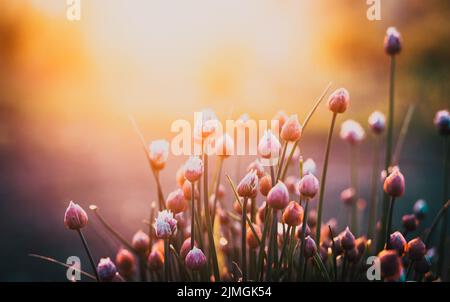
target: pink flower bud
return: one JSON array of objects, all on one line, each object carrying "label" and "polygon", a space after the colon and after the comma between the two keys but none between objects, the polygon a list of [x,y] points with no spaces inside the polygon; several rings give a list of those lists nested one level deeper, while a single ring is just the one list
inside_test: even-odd
[{"label": "pink flower bud", "polygon": [[378,255],[380,263],[381,273],[382,277],[387,281],[393,282],[399,280],[401,276],[403,269],[402,263],[400,258],[396,251],[392,250],[383,250]]},{"label": "pink flower bud", "polygon": [[206,264],[206,257],[203,252],[199,249],[195,247],[189,251],[185,258],[185,263],[188,268],[192,270],[197,271],[203,268]]},{"label": "pink flower bud", "polygon": [[146,252],[149,246],[149,239],[148,235],[141,230],[140,230],[136,232],[132,239],[132,245],[134,249],[138,252],[142,253]]},{"label": "pink flower bud", "polygon": [[307,225],[311,227],[311,228],[315,228],[317,224],[317,213],[316,209],[311,209],[309,212],[307,221]]},{"label": "pink flower bud", "polygon": [[77,204],[71,201],[70,201],[69,205],[66,210],[65,213],[64,219],[64,223],[66,227],[73,230],[77,230],[82,228],[87,225],[88,221],[88,217],[85,211]]},{"label": "pink flower bud", "polygon": [[[258,242],[253,232],[250,227],[247,227],[246,237],[246,241],[250,249],[255,249],[259,247]],[[254,229],[259,239],[263,238],[262,237],[262,233],[261,230],[259,226],[255,224],[253,224]]]},{"label": "pink flower bud", "polygon": [[268,196],[267,195],[272,187],[272,183],[271,176],[268,174],[260,178],[259,185],[259,189],[260,193],[264,196]]},{"label": "pink flower bud", "polygon": [[347,188],[341,192],[340,197],[342,201],[345,205],[349,206],[353,204],[355,200],[355,190],[352,188]]},{"label": "pink flower bud", "polygon": [[271,130],[266,130],[258,145],[258,152],[261,157],[265,159],[277,159],[280,154],[281,145],[277,137],[272,134]]},{"label": "pink flower bud", "polygon": [[[189,236],[183,243],[180,249],[180,255],[181,259],[185,259],[188,253],[191,249],[191,239]],[[198,242],[194,241],[194,246],[197,247],[197,243]]]},{"label": "pink flower bud", "polygon": [[227,134],[223,134],[225,135],[221,136],[216,140],[215,145],[216,151],[216,155],[226,158],[234,154],[234,142],[232,138]]},{"label": "pink flower bud", "polygon": [[[296,232],[296,236],[299,240],[301,237],[302,229],[303,225],[302,224],[304,223],[302,223],[297,227]],[[306,225],[305,230],[304,238],[305,237],[310,236],[311,232],[311,231],[308,225]]]},{"label": "pink flower bud", "polygon": [[105,258],[101,258],[98,265],[97,266],[97,271],[100,281],[107,282],[108,282],[112,281],[115,276],[117,272],[116,266],[114,264],[110,259],[109,257]]},{"label": "pink flower bud", "polygon": [[308,235],[305,239],[304,250],[304,256],[307,260],[308,259],[314,256],[317,252],[317,247],[315,241],[309,236]]},{"label": "pink flower bud", "polygon": [[389,195],[392,197],[400,197],[404,194],[405,186],[405,180],[403,175],[399,170],[398,168],[394,168],[391,174],[387,176],[386,180],[384,182],[384,191]]},{"label": "pink flower bud", "polygon": [[405,250],[407,243],[404,237],[401,232],[396,231],[390,235],[389,244],[390,249],[396,250],[400,256],[402,256]]},{"label": "pink flower bud", "polygon": [[418,225],[418,221],[415,215],[413,214],[409,214],[402,216],[402,222],[403,226],[407,232],[412,232],[416,230]]},{"label": "pink flower bud", "polygon": [[426,247],[422,240],[419,238],[415,238],[408,242],[407,247],[408,254],[409,258],[413,261],[417,261],[421,259],[426,253]]},{"label": "pink flower bud", "polygon": [[149,150],[149,156],[151,165],[154,170],[160,170],[164,168],[168,158],[169,143],[165,140],[157,140],[152,142],[151,142]]},{"label": "pink flower bud", "polygon": [[256,170],[251,170],[253,171],[248,172],[241,181],[238,185],[236,190],[237,190],[238,195],[243,197],[252,198],[256,197],[258,189],[258,179],[257,175]]},{"label": "pink flower bud", "polygon": [[363,140],[365,136],[365,132],[364,130],[359,123],[353,120],[345,120],[347,121],[343,122],[341,126],[340,137],[352,145],[355,145],[359,143]]},{"label": "pink flower bud", "polygon": [[154,250],[149,254],[147,262],[149,270],[152,271],[157,271],[161,270],[164,264],[164,258],[162,253],[158,250]]},{"label": "pink flower bud", "polygon": [[387,54],[392,56],[397,54],[401,52],[402,47],[402,43],[400,34],[396,29],[395,27],[389,27],[387,30],[386,35],[384,39],[384,47],[385,51]]},{"label": "pink flower bud", "polygon": [[284,209],[282,217],[282,221],[289,226],[297,226],[301,224],[303,219],[303,209],[297,202],[293,201],[291,201],[285,209]]},{"label": "pink flower bud", "polygon": [[319,190],[319,182],[317,178],[313,175],[311,174],[307,174],[298,182],[299,190],[300,194],[308,198],[314,198],[318,192]]},{"label": "pink flower bud", "polygon": [[375,111],[370,115],[368,120],[369,126],[373,133],[377,134],[381,134],[384,131],[386,122],[385,119],[385,115],[382,113],[378,111]]},{"label": "pink flower bud", "polygon": [[355,244],[355,238],[354,236],[348,227],[346,227],[346,229],[340,234],[341,244],[343,249],[348,251],[349,250],[354,248]]},{"label": "pink flower bud", "polygon": [[334,113],[343,113],[348,109],[350,97],[348,92],[345,88],[341,88],[336,90],[330,95],[330,96],[328,100],[328,109]]},{"label": "pink flower bud", "polygon": [[249,172],[253,170],[257,170],[256,171],[258,178],[261,178],[266,175],[264,168],[259,159],[256,159],[256,160],[250,163],[246,171]]},{"label": "pink flower bud", "polygon": [[203,172],[203,164],[202,160],[198,157],[195,156],[191,156],[185,164],[184,167],[184,177],[192,183],[200,179],[201,176]]},{"label": "pink flower bud", "polygon": [[176,233],[177,229],[177,223],[176,219],[173,218],[173,214],[172,212],[167,210],[164,210],[159,212],[154,224],[155,234],[158,239],[168,239],[174,235]]},{"label": "pink flower bud", "polygon": [[313,159],[309,158],[303,163],[303,175],[311,174],[315,175],[317,167],[316,164]]},{"label": "pink flower bud", "polygon": [[282,127],[281,130],[280,136],[283,140],[288,141],[294,142],[300,139],[302,132],[302,127],[299,122],[298,120],[298,116],[296,115],[291,115],[286,121]]},{"label": "pink flower bud", "polygon": [[166,207],[175,214],[182,212],[187,208],[187,202],[184,196],[183,190],[181,189],[176,189],[175,191],[171,192],[168,196],[166,200]]},{"label": "pink flower bud", "polygon": [[279,181],[278,182],[269,192],[267,196],[267,204],[274,209],[279,210],[283,209],[288,205],[289,201],[289,193],[286,186],[283,182]]},{"label": "pink flower bud", "polygon": [[136,261],[134,256],[129,250],[122,248],[118,251],[118,252],[115,259],[116,264],[120,274],[127,278],[129,278],[133,275],[135,268]]},{"label": "pink flower bud", "polygon": [[445,136],[450,135],[450,114],[448,110],[441,110],[436,113],[436,114],[434,118],[434,124],[438,130],[440,134]]}]

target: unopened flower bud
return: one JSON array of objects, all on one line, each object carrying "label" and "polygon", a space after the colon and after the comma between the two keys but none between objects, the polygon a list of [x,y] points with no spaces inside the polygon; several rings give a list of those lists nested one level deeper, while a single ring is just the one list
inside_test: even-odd
[{"label": "unopened flower bud", "polygon": [[109,257],[105,258],[101,258],[97,266],[97,271],[100,281],[107,282],[108,282],[112,281],[117,272],[116,266],[114,264],[110,259]]},{"label": "unopened flower bud", "polygon": [[291,201],[285,209],[284,209],[282,217],[282,221],[289,226],[297,226],[302,223],[303,217],[303,209],[297,202],[293,201]]},{"label": "unopened flower bud", "polygon": [[365,132],[361,125],[357,122],[353,120],[345,120],[347,121],[343,122],[341,126],[340,137],[352,145],[355,145],[361,142],[365,137]]},{"label": "unopened flower bud", "polygon": [[176,189],[176,190],[170,193],[169,194],[166,200],[166,207],[175,214],[182,212],[187,208],[187,202],[183,193],[183,189]]},{"label": "unopened flower bud", "polygon": [[217,209],[218,217],[220,224],[224,226],[228,225],[230,221],[230,217],[229,216],[226,212],[226,211],[219,207]]},{"label": "unopened flower bud", "polygon": [[381,134],[384,131],[386,122],[384,114],[378,111],[375,111],[370,115],[368,120],[369,126],[373,133],[377,134]]},{"label": "unopened flower bud", "polygon": [[328,100],[328,109],[334,113],[343,113],[348,109],[350,97],[348,92],[345,88],[341,88],[336,90],[330,95],[330,96]]},{"label": "unopened flower bud", "polygon": [[417,238],[410,240],[407,245],[407,249],[409,258],[413,261],[417,261],[421,259],[426,253],[426,247],[422,240],[420,238]]},{"label": "unopened flower bud", "polygon": [[307,260],[308,259],[314,256],[317,252],[317,247],[315,241],[309,236],[308,235],[305,239],[304,243],[304,256]]},{"label": "unopened flower bud", "polygon": [[277,137],[272,134],[271,130],[266,130],[258,145],[258,152],[261,157],[265,159],[277,158],[280,154],[281,145]]},{"label": "unopened flower bud", "polygon": [[[246,236],[246,240],[248,245],[250,249],[254,249],[258,248],[258,241],[250,227],[247,227]],[[261,230],[259,226],[255,224],[253,224],[253,227],[259,239],[263,238],[262,237],[262,233]]]},{"label": "unopened flower bud", "polygon": [[[188,237],[183,243],[180,249],[180,254],[181,259],[185,259],[185,258],[190,250],[191,250],[191,237]],[[197,243],[198,242],[194,241],[194,246],[197,247]]]},{"label": "unopened flower bud", "polygon": [[407,243],[404,237],[401,232],[396,231],[390,235],[389,244],[390,249],[396,250],[400,256],[402,256],[405,250]]},{"label": "unopened flower bud", "polygon": [[395,168],[389,176],[388,175],[386,179],[384,182],[384,191],[389,195],[392,197],[400,197],[404,194],[405,186],[405,180],[403,175],[398,168]]},{"label": "unopened flower bud", "polygon": [[413,207],[413,210],[414,214],[419,221],[423,220],[428,212],[428,205],[426,201],[422,199],[418,199],[420,200],[417,200]]},{"label": "unopened flower bud", "polygon": [[312,198],[311,199],[315,197],[319,190],[319,182],[317,178],[313,175],[311,174],[307,174],[298,182],[299,189],[298,189],[301,195],[308,198]]},{"label": "unopened flower bud", "polygon": [[353,205],[353,204],[355,200],[355,190],[352,188],[347,188],[341,192],[340,197],[342,201],[345,205],[349,206]]},{"label": "unopened flower bud", "polygon": [[185,258],[185,263],[188,268],[192,270],[197,271],[201,269],[205,266],[206,262],[206,257],[203,252],[199,249],[195,247],[189,251]]},{"label": "unopened flower bud", "polygon": [[316,164],[313,159],[309,158],[303,163],[303,175],[312,174],[314,175],[316,172],[317,168]]},{"label": "unopened flower bud", "polygon": [[164,168],[168,158],[169,143],[165,140],[157,140],[151,142],[149,150],[149,155],[150,163],[152,167],[154,170],[158,171]]},{"label": "unopened flower bud", "polygon": [[176,219],[173,218],[173,214],[172,212],[167,210],[164,210],[159,212],[154,224],[155,234],[158,239],[168,239],[174,235],[176,233],[177,229],[177,223]]},{"label": "unopened flower bud", "polygon": [[240,196],[248,198],[255,198],[257,194],[258,186],[258,179],[257,175],[256,170],[251,170],[253,171],[248,172],[240,182],[237,187],[236,190],[239,195]]},{"label": "unopened flower bud", "polygon": [[257,170],[256,171],[258,178],[261,178],[266,175],[265,170],[264,172],[264,167],[260,161],[259,159],[254,160],[256,161],[251,162],[247,168],[247,173],[253,170]]},{"label": "unopened flower bud", "polygon": [[260,177],[259,185],[259,189],[260,193],[264,196],[268,196],[267,195],[272,187],[272,183],[271,176],[268,174],[266,174],[266,175],[261,178]]},{"label": "unopened flower bud", "polygon": [[286,121],[282,127],[281,130],[280,136],[283,140],[287,141],[294,142],[300,139],[302,132],[302,127],[299,122],[298,120],[298,116],[296,115],[291,115]]},{"label": "unopened flower bud", "polygon": [[389,282],[397,281],[400,279],[403,269],[402,263],[400,258],[396,251],[392,250],[384,250],[379,253],[378,257],[380,262],[381,274],[385,281],[391,281]]},{"label": "unopened flower bud", "polygon": [[450,135],[450,114],[448,110],[442,110],[437,112],[434,118],[434,123],[440,134],[444,136]]},{"label": "unopened flower bud", "polygon": [[191,156],[185,164],[184,167],[184,177],[192,183],[200,179],[201,176],[203,172],[203,164],[202,160],[198,157],[195,156]]},{"label": "unopened flower bud", "polygon": [[152,271],[157,271],[161,270],[164,264],[164,258],[162,253],[158,250],[154,250],[149,254],[147,262],[149,270]]},{"label": "unopened flower bud", "polygon": [[[303,224],[301,224],[297,227],[296,232],[296,236],[299,240],[301,237],[301,236]],[[311,231],[308,225],[306,225],[305,230],[304,238],[305,237],[309,236],[311,235]]]},{"label": "unopened flower bud", "polygon": [[384,39],[384,47],[385,51],[387,54],[392,56],[397,54],[401,52],[402,47],[402,43],[401,39],[400,34],[396,29],[395,27],[389,27],[387,30],[386,35]]},{"label": "unopened flower bud", "polygon": [[129,250],[122,248],[118,251],[118,252],[115,259],[116,264],[120,274],[127,278],[131,277],[134,272],[135,268],[136,261],[134,256]]},{"label": "unopened flower bud", "polygon": [[278,181],[278,182],[269,192],[267,196],[267,204],[274,209],[279,210],[284,209],[287,205],[289,202],[289,193],[284,183],[280,181]]},{"label": "unopened flower bud", "polygon": [[418,225],[418,220],[417,220],[415,215],[413,214],[409,214],[402,216],[402,222],[403,226],[407,232],[412,232],[416,230]]},{"label": "unopened flower bud", "polygon": [[354,236],[348,227],[346,227],[346,229],[342,232],[340,236],[341,238],[341,244],[344,250],[348,250],[347,251],[355,247],[355,238]]},{"label": "unopened flower bud", "polygon": [[64,219],[64,223],[66,227],[73,230],[77,230],[82,228],[87,225],[88,221],[88,217],[85,211],[77,204],[71,201],[70,201],[69,205],[67,208],[65,212]]},{"label": "unopened flower bud", "polygon": [[138,252],[142,253],[146,251],[148,251],[147,250],[149,246],[149,239],[148,235],[141,230],[140,230],[136,232],[132,239],[132,245],[134,249]]},{"label": "unopened flower bud", "polygon": [[312,209],[311,211],[310,209],[307,220],[307,225],[311,227],[312,228],[316,227],[317,223],[317,211],[314,209]]}]

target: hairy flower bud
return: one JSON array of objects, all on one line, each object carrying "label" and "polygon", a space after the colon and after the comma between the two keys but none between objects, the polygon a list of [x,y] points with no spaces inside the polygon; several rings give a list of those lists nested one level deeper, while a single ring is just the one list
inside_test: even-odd
[{"label": "hairy flower bud", "polygon": [[200,179],[201,176],[203,172],[203,164],[202,160],[198,157],[195,156],[191,156],[185,164],[184,167],[184,177],[192,183]]},{"label": "hairy flower bud", "polygon": [[149,157],[151,165],[154,170],[158,171],[164,168],[168,158],[169,147],[169,143],[165,140],[155,140],[157,141],[152,141],[149,148]]},{"label": "hairy flower bud", "polygon": [[394,168],[391,174],[387,176],[386,180],[384,182],[384,191],[389,195],[392,197],[400,197],[404,194],[405,186],[405,180],[403,175],[398,168]]},{"label": "hairy flower bud", "polygon": [[315,197],[319,190],[319,181],[314,175],[310,174],[306,174],[299,182],[298,185],[298,189],[301,195],[308,198],[312,198],[311,199]]},{"label": "hairy flower bud", "polygon": [[386,35],[384,39],[384,48],[386,53],[391,56],[396,55],[401,51],[402,47],[402,43],[400,34],[396,29],[395,27],[389,27],[387,30]]},{"label": "hairy flower bud", "polygon": [[158,239],[168,239],[174,235],[176,233],[177,229],[177,223],[176,219],[173,218],[173,214],[172,212],[167,210],[164,210],[159,212],[154,224],[155,234]]},{"label": "hairy flower bud", "polygon": [[171,192],[168,196],[166,200],[166,207],[175,214],[182,212],[187,208],[187,202],[186,200],[182,189],[176,189],[175,191]]},{"label": "hairy flower bud", "polygon": [[303,217],[303,209],[297,202],[293,201],[291,201],[285,209],[284,209],[282,217],[282,221],[289,226],[297,226],[302,223]]},{"label": "hairy flower bud", "polygon": [[240,196],[250,198],[255,198],[257,194],[258,184],[258,179],[257,175],[256,170],[251,170],[253,171],[248,172],[241,181],[238,185],[236,190],[239,195]]},{"label": "hairy flower bud", "polygon": [[88,222],[88,217],[85,211],[77,204],[71,201],[70,201],[69,205],[66,210],[65,212],[64,219],[64,223],[66,227],[73,230],[77,230],[82,228],[86,226]]},{"label": "hairy flower bud", "polygon": [[267,204],[271,207],[277,210],[280,210],[285,208],[289,202],[289,193],[284,183],[280,181],[278,181],[278,182],[269,192],[267,196]]},{"label": "hairy flower bud", "polygon": [[302,132],[302,127],[299,122],[298,120],[298,116],[296,115],[291,115],[286,121],[282,127],[281,130],[280,136],[283,140],[288,141],[294,142],[300,139]]},{"label": "hairy flower bud", "polygon": [[348,92],[345,88],[341,88],[336,90],[330,95],[330,96],[328,100],[328,106],[329,110],[336,114],[339,113],[344,113],[347,109],[349,107],[349,103],[350,97]]},{"label": "hairy flower bud", "polygon": [[100,281],[107,282],[108,282],[112,281],[117,272],[116,266],[114,264],[110,259],[109,257],[105,258],[101,258],[97,266],[97,271]]},{"label": "hairy flower bud", "polygon": [[195,247],[189,251],[185,258],[185,263],[188,268],[192,270],[197,271],[203,268],[206,264],[206,257],[203,252],[199,249]]}]

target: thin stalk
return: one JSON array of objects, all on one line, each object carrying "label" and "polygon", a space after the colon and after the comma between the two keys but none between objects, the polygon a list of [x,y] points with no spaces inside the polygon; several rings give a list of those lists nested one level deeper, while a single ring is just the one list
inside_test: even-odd
[{"label": "thin stalk", "polygon": [[[256,250],[254,249],[249,250],[250,266],[249,275],[252,280],[256,280],[257,276],[255,273],[256,271]],[[252,224],[255,223],[256,223],[256,200],[257,199],[253,198],[251,200],[251,212],[250,216]]]},{"label": "thin stalk", "polygon": [[278,261],[278,257],[277,236],[277,211],[276,209],[272,209],[272,222],[270,230],[269,241],[269,262],[268,260],[269,268],[268,274],[270,278],[272,268],[272,264],[275,264],[275,268]]},{"label": "thin stalk", "polygon": [[358,228],[357,205],[357,201],[359,197],[358,174],[358,152],[357,147],[352,145],[351,148],[351,186],[354,190],[355,194],[354,201],[352,204],[351,215],[351,227],[353,234],[358,235]]},{"label": "thin stalk", "polygon": [[390,203],[388,215],[388,219],[387,224],[385,236],[385,245],[386,249],[388,249],[390,248],[389,244],[392,225],[392,221],[393,213],[394,209],[395,197],[392,197]]},{"label": "thin stalk", "polygon": [[[136,253],[136,252],[132,245],[119,233],[108,223],[106,221],[99,212],[99,208],[95,205],[91,205],[89,208],[93,211],[96,216],[104,227],[119,241],[130,250]],[[151,226],[151,221],[150,224]]]},{"label": "thin stalk", "polygon": [[170,261],[170,254],[169,239],[164,239],[164,281],[167,282],[169,281]]},{"label": "thin stalk", "polygon": [[195,182],[191,183],[191,249],[193,249],[195,244],[195,202]]},{"label": "thin stalk", "polygon": [[402,128],[401,128],[397,142],[395,147],[394,152],[392,159],[393,166],[394,165],[398,165],[399,163],[400,157],[404,144],[406,136],[407,135],[410,123],[415,110],[416,104],[413,104],[409,105],[408,110],[402,124]]},{"label": "thin stalk", "polygon": [[146,257],[145,253],[139,253],[138,258],[139,256],[139,268],[140,278],[141,282],[146,282],[147,280],[147,276],[146,272],[147,268],[146,261]]},{"label": "thin stalk", "polygon": [[299,264],[301,268],[301,266],[303,261],[306,261],[303,256],[304,252],[304,247],[305,235],[308,217],[308,212],[309,200],[305,200],[304,217],[303,219],[301,232],[300,236],[300,240],[301,246],[299,256]]},{"label": "thin stalk", "polygon": [[279,269],[281,269],[286,248],[288,240],[288,238],[291,233],[291,226],[288,226],[287,230],[285,234],[281,251],[279,261]]},{"label": "thin stalk", "polygon": [[[390,73],[389,96],[388,126],[386,140],[386,146],[385,163],[384,167],[386,172],[388,173],[391,164],[392,152],[393,135],[394,119],[394,100],[395,78],[395,56],[390,56]],[[384,192],[383,197],[382,210],[383,208],[382,217],[382,226],[381,235],[384,236],[386,233],[386,224],[388,213],[389,196]],[[387,240],[383,237],[378,240],[379,244],[378,250],[382,250],[382,244]]]},{"label": "thin stalk", "polygon": [[187,280],[184,280],[190,282],[192,281],[192,277],[184,265],[184,261],[181,258],[177,251],[172,244],[171,246],[170,244],[170,249],[172,253],[175,257],[176,258],[178,263],[178,268],[179,266],[180,270],[184,276],[185,277],[187,277]]},{"label": "thin stalk", "polygon": [[410,260],[407,270],[405,279],[408,280],[409,277],[413,267],[414,261],[412,260]]},{"label": "thin stalk", "polygon": [[89,248],[86,240],[81,230],[82,229],[78,229],[76,230],[80,237],[87,254],[91,265],[94,272],[96,278],[99,283],[100,281],[100,279],[98,275],[96,266]]},{"label": "thin stalk", "polygon": [[242,271],[242,278],[243,282],[247,282],[247,254],[246,233],[246,224],[247,210],[247,206],[248,198],[246,197],[245,196],[242,208],[242,215],[241,232],[242,236],[241,241],[241,252],[242,263],[241,267]]},{"label": "thin stalk", "polygon": [[[283,144],[282,152],[278,166],[277,170],[277,174],[276,181],[278,181],[279,180],[281,175],[281,171],[283,167],[285,155],[286,155],[286,151],[288,146],[288,141],[284,141]],[[288,163],[285,164],[288,165]]]},{"label": "thin stalk", "polygon": [[332,136],[336,120],[337,113],[333,113],[332,119],[328,135],[327,142],[326,150],[323,169],[322,174],[320,186],[320,194],[317,212],[318,213],[317,217],[317,221],[316,240],[317,246],[320,246],[320,233],[322,221],[323,202],[324,198],[325,186],[327,171],[328,168],[329,152],[330,154]]},{"label": "thin stalk", "polygon": [[80,273],[80,274],[85,276],[95,281],[97,281],[97,277],[84,271],[72,265],[69,265],[65,263],[59,261],[53,258],[40,255],[36,254],[29,254],[30,257],[32,257],[46,261],[57,264],[66,268],[71,269]]},{"label": "thin stalk", "polygon": [[203,191],[204,189],[203,196],[204,201],[205,219],[208,238],[208,242],[210,253],[212,260],[214,276],[216,282],[220,282],[220,276],[217,257],[212,229],[210,214],[209,206],[208,193],[208,155],[204,152],[203,160],[204,166],[203,181],[204,179]]},{"label": "thin stalk", "polygon": [[[320,104],[330,88],[332,83],[330,82],[316,101],[314,105],[306,117],[303,123],[302,128],[302,132],[303,134],[309,121]],[[281,180],[284,180],[285,176],[287,172],[288,165],[292,157],[299,142],[299,140],[297,140],[294,144],[289,154],[287,161],[282,173],[281,174]]]},{"label": "thin stalk", "polygon": [[214,201],[213,205],[212,216],[212,225],[214,228],[216,214],[217,202],[217,195],[219,190],[221,175],[221,173],[223,165],[223,158],[221,157],[219,157],[219,161],[218,165],[219,165],[217,173],[215,179]]},{"label": "thin stalk", "polygon": [[329,282],[331,282],[331,279],[327,270],[318,252],[316,252],[316,253],[313,258],[314,258],[315,262],[319,269],[324,278]]},{"label": "thin stalk", "polygon": [[374,240],[375,236],[375,226],[376,222],[375,222],[377,214],[377,188],[379,176],[379,157],[380,141],[378,137],[375,137],[375,145],[373,151],[372,176],[371,187],[369,216],[368,225],[368,238]]},{"label": "thin stalk", "polygon": [[155,217],[155,208],[156,206],[154,202],[152,202],[151,205],[150,213],[149,228],[149,233],[148,231],[149,237],[149,244],[148,249],[150,252],[153,244],[153,238],[152,234],[153,230],[152,222],[154,221]]},{"label": "thin stalk", "polygon": [[347,253],[348,252],[344,251],[343,260],[343,264],[341,274],[341,282],[345,282],[347,266],[347,261],[348,263],[347,257]]},{"label": "thin stalk", "polygon": [[424,242],[427,247],[429,247],[432,236],[441,218],[446,212],[448,208],[450,205],[450,200],[448,200],[440,210],[433,221],[429,231],[425,237],[424,237],[423,233],[421,237],[424,238]]},{"label": "thin stalk", "polygon": [[[266,237],[268,233],[270,227],[270,223],[272,210],[266,203],[265,212],[263,231],[259,245],[258,265],[260,276],[260,281],[263,281],[264,269],[264,263],[265,247]],[[270,257],[267,257],[267,261],[268,259]],[[258,272],[257,270],[257,274],[258,276]]]},{"label": "thin stalk", "polygon": [[[444,156],[443,165],[443,178],[444,182],[443,187],[443,195],[442,199],[444,204],[447,202],[448,194],[449,172],[450,169],[449,164],[450,160],[449,159],[450,154],[449,149],[449,141],[448,136],[445,136],[443,144],[443,153],[444,151],[443,158]],[[438,262],[438,275],[441,275],[441,273],[444,268],[445,258],[446,253],[445,252],[445,242],[447,238],[447,233],[448,219],[447,210],[445,210],[444,215],[443,221],[441,225],[441,233],[438,250],[439,259]]]},{"label": "thin stalk", "polygon": [[329,226],[330,235],[332,243],[333,259],[334,275],[336,283],[337,281],[337,272],[338,274],[337,267],[337,261],[336,256],[337,258],[336,251],[336,246],[335,244],[333,232],[331,227],[329,224],[328,228]]}]

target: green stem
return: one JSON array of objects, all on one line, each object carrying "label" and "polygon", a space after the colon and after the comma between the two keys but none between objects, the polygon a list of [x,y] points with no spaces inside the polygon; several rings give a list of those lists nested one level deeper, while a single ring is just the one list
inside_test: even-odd
[{"label": "green stem", "polygon": [[358,182],[358,168],[357,170],[358,162],[358,151],[356,146],[351,146],[351,186],[354,190],[355,194],[354,199],[352,204],[351,223],[351,228],[356,237],[358,234],[358,229],[357,206],[357,201],[359,197]]},{"label": "green stem", "polygon": [[193,249],[195,244],[195,202],[195,182],[191,183],[191,249]]},{"label": "green stem", "polygon": [[[308,212],[309,200],[306,199],[305,202],[304,215],[300,237],[300,244],[301,242],[299,257],[299,267],[303,267],[302,266],[303,261],[306,261],[303,256],[304,252],[305,233],[306,231],[308,216]],[[298,274],[298,282],[299,280],[300,274],[299,276]]]},{"label": "green stem", "polygon": [[86,240],[80,228],[76,230],[77,231],[80,237],[87,254],[91,265],[92,267],[97,281],[100,282],[100,278],[99,278],[96,266],[89,248]]},{"label": "green stem", "polygon": [[221,157],[219,157],[219,161],[218,165],[219,165],[215,182],[214,200],[212,214],[212,225],[214,229],[214,227],[216,214],[217,202],[217,197],[219,189],[221,176],[221,173],[223,165],[223,158]]},{"label": "green stem", "polygon": [[140,278],[141,282],[145,282],[147,281],[146,266],[146,258],[145,253],[139,253],[138,257],[139,259],[139,268]]},{"label": "green stem", "polygon": [[[288,144],[288,141],[284,141],[283,146],[282,152],[278,166],[277,170],[277,174],[276,181],[278,181],[279,180],[281,175],[281,171],[283,168],[284,161],[284,157],[285,157]],[[288,165],[288,162],[285,164]]]},{"label": "green stem", "polygon": [[215,281],[218,282],[220,281],[220,277],[217,256],[215,246],[213,233],[212,228],[210,214],[208,196],[208,155],[204,152],[203,160],[204,166],[203,181],[204,179],[203,191],[204,189],[203,196],[204,201],[205,219],[206,227],[208,236],[208,240],[210,253],[212,260]]},{"label": "green stem", "polygon": [[375,145],[373,151],[373,161],[372,174],[370,206],[369,213],[368,230],[367,235],[368,233],[368,238],[374,240],[375,236],[374,231],[375,233],[375,229],[376,221],[375,223],[377,212],[377,188],[379,176],[378,165],[379,167],[379,152],[380,142],[378,138],[379,137],[375,137]]},{"label": "green stem", "polygon": [[[443,144],[443,158],[444,156],[443,165],[443,178],[444,182],[443,187],[443,200],[444,206],[447,202],[448,194],[449,172],[450,169],[449,164],[450,160],[449,159],[450,154],[449,149],[449,140],[448,136],[445,136]],[[441,225],[441,234],[439,244],[438,253],[439,257],[438,264],[438,275],[441,275],[441,273],[444,268],[445,258],[446,253],[445,252],[445,244],[447,237],[447,233],[448,219],[447,210],[445,210],[444,215],[443,221]]]},{"label": "green stem", "polygon": [[170,254],[169,239],[165,239],[164,242],[164,281],[167,282],[169,281],[170,260]]},{"label": "green stem", "polygon": [[394,209],[395,197],[392,197],[390,203],[388,215],[388,219],[387,224],[385,236],[385,248],[388,249],[390,248],[390,237],[392,225],[392,220]]},{"label": "green stem", "polygon": [[450,200],[448,200],[440,210],[433,221],[429,231],[426,236],[422,235],[421,237],[424,238],[424,242],[428,249],[432,236],[441,218],[446,212],[448,208],[450,205]]},{"label": "green stem", "polygon": [[332,119],[328,135],[327,142],[326,150],[323,169],[322,174],[320,186],[320,194],[318,207],[317,211],[318,215],[317,214],[316,240],[317,246],[320,246],[320,241],[322,218],[323,204],[326,178],[330,151],[331,147],[331,143],[334,126],[336,121],[337,113],[333,113]]},{"label": "green stem", "polygon": [[333,259],[334,275],[336,283],[337,281],[337,272],[338,274],[337,267],[337,263],[336,246],[335,244],[333,232],[331,227],[329,224],[329,230],[332,243]]},{"label": "green stem", "polygon": [[241,267],[242,271],[242,276],[243,282],[247,282],[247,254],[246,249],[247,251],[246,236],[247,236],[246,229],[247,206],[248,199],[249,198],[245,197],[244,200],[242,208],[241,230],[242,234],[241,243],[241,249],[242,255],[241,253],[242,263]]}]

